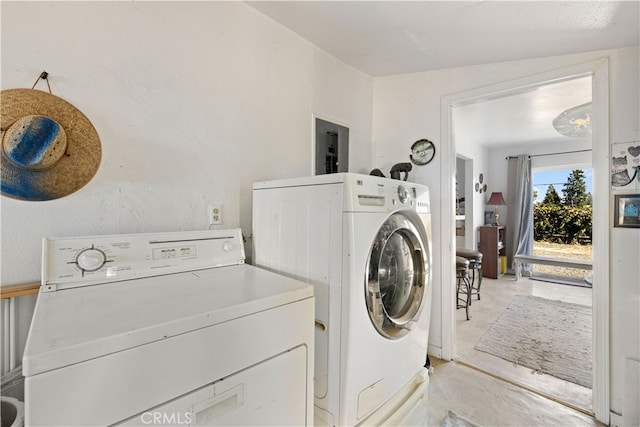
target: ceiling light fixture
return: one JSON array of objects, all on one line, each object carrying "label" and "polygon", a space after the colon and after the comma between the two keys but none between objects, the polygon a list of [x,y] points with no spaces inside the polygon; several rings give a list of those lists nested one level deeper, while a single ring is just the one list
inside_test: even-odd
[{"label": "ceiling light fixture", "polygon": [[592,103],[590,102],[565,110],[553,120],[553,126],[559,133],[565,136],[575,138],[582,138],[591,134],[591,129]]}]

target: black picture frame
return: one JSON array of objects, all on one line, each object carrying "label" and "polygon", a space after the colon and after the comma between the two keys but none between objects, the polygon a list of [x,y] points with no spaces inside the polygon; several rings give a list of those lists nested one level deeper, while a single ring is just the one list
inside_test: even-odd
[{"label": "black picture frame", "polygon": [[487,225],[492,225],[494,221],[493,222],[494,216],[494,212],[492,211],[485,211],[484,214],[484,224]]},{"label": "black picture frame", "polygon": [[614,227],[631,228],[640,228],[640,193],[636,194],[618,194],[614,196]]}]

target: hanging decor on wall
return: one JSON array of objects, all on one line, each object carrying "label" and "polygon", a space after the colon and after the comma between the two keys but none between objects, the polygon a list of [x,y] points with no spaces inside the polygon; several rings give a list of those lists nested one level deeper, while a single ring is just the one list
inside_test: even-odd
[{"label": "hanging decor on wall", "polygon": [[640,228],[640,194],[619,194],[614,196],[614,227]]},{"label": "hanging decor on wall", "polygon": [[475,191],[480,193],[480,194],[487,191],[487,185],[485,184],[483,184],[484,176],[482,172],[481,174],[480,172],[478,181],[475,185]]},{"label": "hanging decor on wall", "polygon": [[419,165],[425,165],[431,162],[435,155],[435,147],[434,143],[429,140],[425,139],[420,139],[412,144],[411,148],[411,152],[410,159],[414,164]]},{"label": "hanging decor on wall", "polygon": [[44,201],[60,198],[75,192],[89,182],[98,170],[101,159],[101,144],[97,132],[87,117],[70,103],[51,94],[47,72],[42,72],[39,78],[47,82],[49,93],[33,89],[14,89],[4,90],[0,93],[1,109],[1,166],[2,178],[1,189],[2,195],[16,199],[30,201]]},{"label": "hanging decor on wall", "polygon": [[611,150],[611,184],[614,189],[635,190],[640,190],[640,141],[629,141],[631,142],[613,143]]}]

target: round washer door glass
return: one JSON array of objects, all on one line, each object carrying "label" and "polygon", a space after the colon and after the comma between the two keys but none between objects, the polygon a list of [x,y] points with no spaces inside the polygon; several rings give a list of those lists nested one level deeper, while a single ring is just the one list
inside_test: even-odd
[{"label": "round washer door glass", "polygon": [[421,309],[425,290],[427,254],[421,237],[423,234],[409,217],[402,213],[395,213],[389,217],[379,230],[371,247],[367,270],[365,297],[370,318],[377,331],[386,338],[396,339],[406,335],[415,325]]}]

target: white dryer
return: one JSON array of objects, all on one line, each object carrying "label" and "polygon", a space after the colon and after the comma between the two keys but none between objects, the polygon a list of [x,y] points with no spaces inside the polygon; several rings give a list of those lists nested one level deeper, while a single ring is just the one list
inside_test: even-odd
[{"label": "white dryer", "polygon": [[312,425],[313,288],[309,285],[244,263],[243,241],[240,229],[44,239],[43,281],[33,317],[23,359],[25,382],[25,421],[28,426],[169,425]]},{"label": "white dryer", "polygon": [[[314,284],[316,301],[315,358],[314,388],[316,422],[327,425],[356,425],[368,420],[388,402],[397,401],[399,393],[413,390],[416,384],[425,382],[424,367],[426,362],[431,299],[431,255],[429,190],[426,186],[378,177],[349,173],[344,173],[256,183],[253,187],[253,219],[254,261],[256,265]],[[383,422],[386,417],[375,416]]]}]

